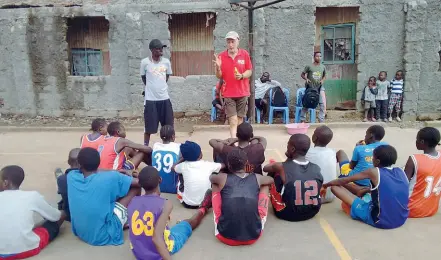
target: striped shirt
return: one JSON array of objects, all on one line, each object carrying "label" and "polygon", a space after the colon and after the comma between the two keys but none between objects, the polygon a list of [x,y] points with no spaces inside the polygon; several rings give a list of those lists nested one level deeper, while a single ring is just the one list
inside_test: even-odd
[{"label": "striped shirt", "polygon": [[391,88],[391,93],[393,93],[402,94],[403,92],[404,83],[403,79],[399,80],[396,80],[395,78],[390,82]]}]

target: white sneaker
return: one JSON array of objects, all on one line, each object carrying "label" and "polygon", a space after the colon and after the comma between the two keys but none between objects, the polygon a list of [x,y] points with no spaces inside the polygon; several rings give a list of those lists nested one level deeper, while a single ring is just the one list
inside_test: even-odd
[{"label": "white sneaker", "polygon": [[388,121],[391,122],[393,121],[391,116],[390,118],[389,116]]},{"label": "white sneaker", "polygon": [[400,122],[402,121],[400,117],[397,116],[396,119],[399,123]]}]

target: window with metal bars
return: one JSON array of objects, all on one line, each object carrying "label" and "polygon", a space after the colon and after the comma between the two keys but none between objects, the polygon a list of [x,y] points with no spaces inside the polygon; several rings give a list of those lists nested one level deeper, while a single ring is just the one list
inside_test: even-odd
[{"label": "window with metal bars", "polygon": [[340,24],[336,25],[327,25],[322,27],[321,51],[323,56],[322,61],[325,64],[353,64],[355,61],[355,24]]}]

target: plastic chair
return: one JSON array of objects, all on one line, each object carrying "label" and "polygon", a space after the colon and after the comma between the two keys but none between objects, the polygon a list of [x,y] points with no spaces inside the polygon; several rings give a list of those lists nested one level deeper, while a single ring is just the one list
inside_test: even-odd
[{"label": "plastic chair", "polygon": [[270,89],[269,100],[269,105],[270,103],[269,110],[269,124],[272,124],[273,120],[273,116],[275,111],[283,111],[284,121],[285,124],[289,123],[289,91],[287,88],[283,88],[283,91],[286,97],[286,102],[287,106],[283,107],[276,107],[272,106],[272,100],[273,92],[273,88]]},{"label": "plastic chair", "polygon": [[256,118],[258,120],[256,120],[259,125],[261,122],[261,111],[256,107],[255,106]]},{"label": "plastic chair", "polygon": [[[217,108],[214,106],[212,106],[211,109],[211,122],[214,122],[216,120],[217,116]],[[213,101],[216,97],[216,87],[213,87],[212,92],[212,99]]]},{"label": "plastic chair", "polygon": [[[306,88],[299,88],[297,91],[296,97],[295,112],[295,123],[299,123],[300,121],[300,117],[303,106],[302,101]],[[315,109],[310,108],[308,110],[310,117],[310,123],[315,123],[316,119],[316,113]]]}]

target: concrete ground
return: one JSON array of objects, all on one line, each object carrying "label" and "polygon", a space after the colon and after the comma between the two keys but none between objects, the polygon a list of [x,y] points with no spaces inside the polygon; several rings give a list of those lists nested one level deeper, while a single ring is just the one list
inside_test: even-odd
[{"label": "concrete ground", "polygon": [[[357,259],[361,260],[376,259],[435,259],[440,256],[436,248],[439,245],[441,214],[425,219],[409,219],[404,226],[395,230],[379,230],[359,222],[352,220],[341,211],[338,200],[325,205],[316,217],[308,221],[297,223],[291,223],[276,219],[271,208],[263,236],[255,245],[244,247],[228,247],[217,241],[214,236],[213,216],[210,212],[200,227],[194,232],[192,237],[174,259],[303,259]],[[22,189],[39,191],[54,207],[59,198],[56,192],[56,184],[53,173],[54,168],[59,167],[66,168],[67,155],[70,149],[79,145],[80,132],[0,132],[0,165],[15,164],[21,165],[25,170],[26,176]],[[94,247],[87,245],[72,235],[70,224],[66,223],[62,228],[60,236],[34,259],[133,259],[126,237],[126,242],[123,246]],[[414,144],[417,129],[404,129],[388,127],[386,131],[385,141],[396,147],[399,155],[398,166],[404,166],[409,155],[417,152]],[[257,129],[254,134],[264,136],[269,140],[265,159],[283,160],[288,138],[290,137],[281,129]],[[356,142],[364,137],[365,128],[340,128],[334,130],[334,138],[329,146],[335,149],[343,149],[350,154]],[[210,138],[227,138],[228,134],[226,130],[197,131],[192,134],[177,133],[177,141],[182,142],[188,139],[198,142],[202,147],[205,160],[211,160],[212,154],[207,143]],[[172,200],[175,206],[172,215],[172,222],[190,217],[194,211],[185,209],[177,203],[173,196],[164,195]],[[128,131],[128,138],[138,142],[142,142],[142,133],[138,131]],[[312,137],[312,129],[307,133]],[[155,136],[154,141],[160,139]]]}]

